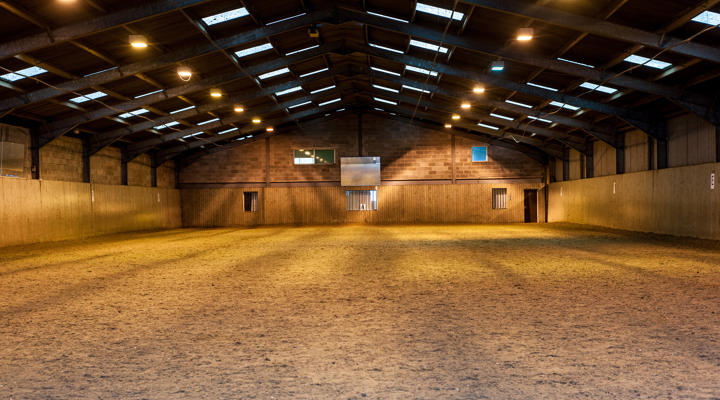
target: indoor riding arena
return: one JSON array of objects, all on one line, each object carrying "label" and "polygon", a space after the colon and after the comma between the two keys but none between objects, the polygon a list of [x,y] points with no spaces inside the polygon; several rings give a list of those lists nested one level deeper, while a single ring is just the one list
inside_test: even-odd
[{"label": "indoor riding arena", "polygon": [[0,9],[0,399],[720,399],[720,41],[720,0],[3,0]]}]

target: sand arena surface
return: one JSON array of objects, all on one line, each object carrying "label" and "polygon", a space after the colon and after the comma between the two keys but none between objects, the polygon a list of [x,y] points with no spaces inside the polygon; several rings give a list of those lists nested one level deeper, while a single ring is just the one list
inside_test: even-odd
[{"label": "sand arena surface", "polygon": [[502,226],[282,227],[247,229],[180,230],[117,235],[87,240],[0,249],[0,398],[66,399],[77,398],[183,399],[188,398],[470,399],[605,398],[720,398],[720,244],[559,225]]}]

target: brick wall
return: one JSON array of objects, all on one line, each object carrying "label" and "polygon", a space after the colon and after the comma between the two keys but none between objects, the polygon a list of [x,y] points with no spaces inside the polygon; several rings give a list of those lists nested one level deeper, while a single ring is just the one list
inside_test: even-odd
[{"label": "brick wall", "polygon": [[[453,173],[452,146],[451,136],[444,130],[436,130],[411,126],[404,122],[373,114],[362,114],[362,156],[381,156],[382,167],[381,174],[383,181],[451,181]],[[340,157],[358,156],[358,131],[359,123],[357,115],[347,115],[340,118],[320,120],[303,124],[303,130],[275,135],[269,139],[270,181],[275,184],[298,182],[338,182],[340,178]],[[181,184],[215,184],[264,183],[266,178],[266,140],[261,140],[207,155],[182,170],[180,180]],[[457,180],[540,179],[545,171],[541,165],[519,152],[496,146],[489,146],[489,162],[475,164],[471,160],[471,148],[486,143],[456,136],[455,149],[455,175]],[[293,149],[331,148],[336,150],[336,164],[327,166],[293,165]]]}]

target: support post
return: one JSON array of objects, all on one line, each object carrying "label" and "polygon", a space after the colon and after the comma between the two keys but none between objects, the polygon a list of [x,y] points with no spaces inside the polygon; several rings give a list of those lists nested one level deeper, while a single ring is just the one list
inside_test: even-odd
[{"label": "support post", "polygon": [[82,139],[82,170],[83,182],[90,183],[91,179],[90,162],[90,149],[91,145],[89,136],[85,135]]},{"label": "support post", "polygon": [[594,178],[594,147],[593,142],[589,141],[586,146],[587,150],[587,154],[585,155],[585,159],[586,163],[585,172],[586,178]]},{"label": "support post", "polygon": [[668,142],[666,138],[662,138],[657,140],[657,169],[664,169],[668,167]]},{"label": "support post", "polygon": [[715,138],[716,146],[716,162],[720,162],[720,125],[717,125],[716,128]]},{"label": "support post", "polygon": [[270,186],[271,176],[270,156],[271,148],[270,141],[270,137],[266,137],[265,140],[265,186],[268,187]]},{"label": "support post", "polygon": [[151,158],[150,174],[151,182],[151,187],[156,187],[158,186],[157,181],[157,159],[155,154],[154,152],[150,154]]},{"label": "support post", "polygon": [[564,148],[563,151],[563,181],[568,181],[570,178],[570,169],[569,152],[569,148]]},{"label": "support post", "polygon": [[37,129],[33,129],[29,132],[31,132],[31,175],[32,179],[40,179],[40,134]]},{"label": "support post", "polygon": [[180,180],[182,165],[181,163],[176,161],[174,164],[174,172],[175,184],[175,188],[178,189],[180,188]]},{"label": "support post", "polygon": [[647,169],[648,171],[656,169],[655,168],[655,141],[652,137],[648,135],[647,139],[648,159],[648,165]]},{"label": "support post", "polygon": [[625,133],[618,133],[616,140],[616,174],[625,174]]},{"label": "support post", "polygon": [[125,156],[124,151],[121,160],[121,185],[123,185],[127,186],[128,184],[128,163]]},{"label": "support post", "polygon": [[456,137],[453,133],[453,135],[451,135],[451,176],[452,184],[456,184],[456,174],[455,161],[456,155],[455,157],[456,151]]},{"label": "support post", "polygon": [[358,156],[362,158],[363,152],[363,147],[362,132],[363,128],[362,119],[362,112],[358,112],[358,125],[357,136]]}]

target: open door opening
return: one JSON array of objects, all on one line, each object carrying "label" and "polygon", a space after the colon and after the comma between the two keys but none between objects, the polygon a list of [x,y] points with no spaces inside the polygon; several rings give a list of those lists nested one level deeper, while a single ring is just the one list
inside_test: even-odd
[{"label": "open door opening", "polygon": [[538,205],[537,201],[538,197],[538,190],[530,190],[526,189],[524,192],[524,223],[538,223]]}]

